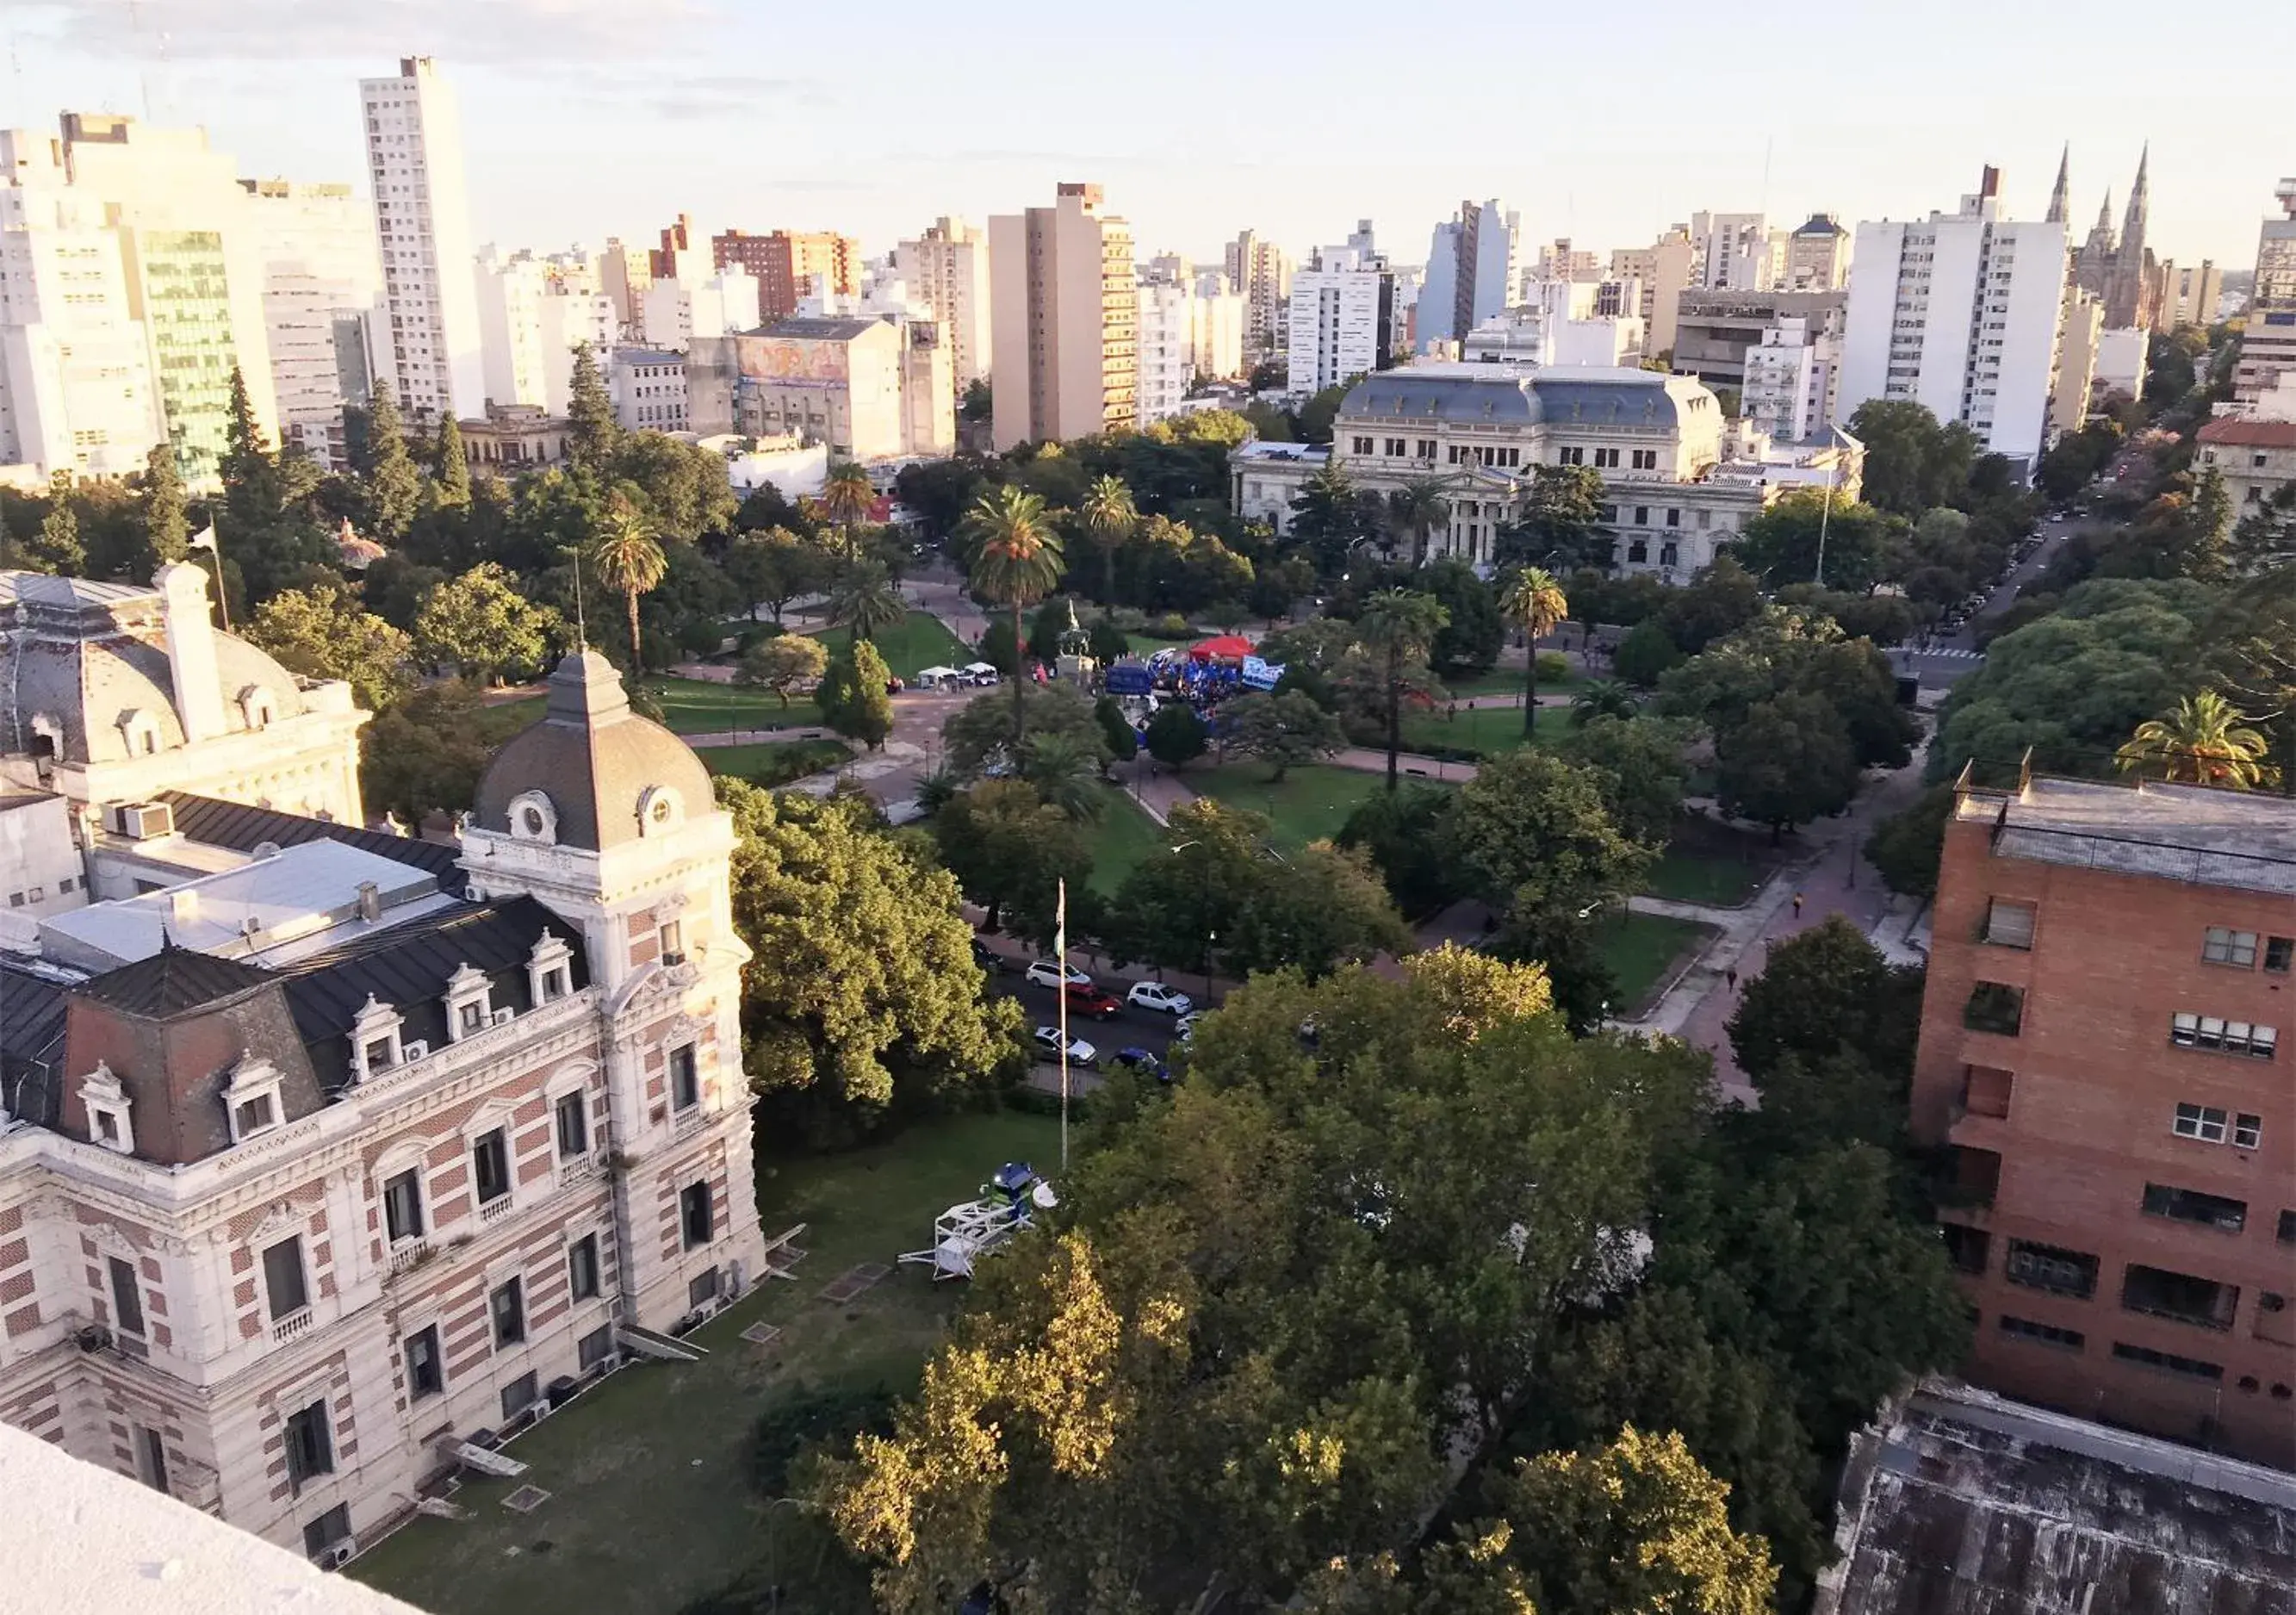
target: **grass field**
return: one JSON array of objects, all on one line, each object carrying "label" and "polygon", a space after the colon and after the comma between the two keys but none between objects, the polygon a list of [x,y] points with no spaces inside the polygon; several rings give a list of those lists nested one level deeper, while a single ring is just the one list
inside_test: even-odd
[{"label": "grass field", "polygon": [[[1058,1168],[1057,1123],[1043,1119],[1003,1112],[927,1123],[887,1144],[848,1154],[759,1167],[759,1216],[769,1235],[800,1222],[809,1226],[798,1283],[767,1283],[692,1337],[712,1354],[694,1364],[642,1363],[616,1373],[508,1449],[530,1469],[520,1480],[472,1480],[456,1497],[471,1512],[460,1521],[420,1517],[351,1564],[348,1574],[439,1615],[664,1615],[734,1579],[763,1556],[767,1523],[746,1474],[751,1429],[767,1406],[806,1390],[912,1388],[960,1287],[934,1285],[922,1268],[901,1268],[852,1302],[835,1307],[816,1298],[823,1286],[858,1262],[891,1263],[897,1252],[928,1243],[934,1217],[947,1205],[970,1199],[1003,1161],[1027,1159],[1049,1174]],[[822,1607],[803,1596],[806,1554],[790,1552],[782,1566],[792,1610]],[[531,1483],[553,1494],[534,1513],[519,1515],[501,1506],[512,1487]],[[766,1348],[742,1341],[739,1332],[763,1319],[784,1332]],[[784,1508],[775,1523],[785,1548],[808,1528]]]},{"label": "grass field", "polygon": [[[1106,810],[1099,820],[1087,827],[1087,840],[1093,853],[1092,887],[1103,894],[1112,895],[1132,868],[1166,846],[1164,831],[1120,786],[1110,786]],[[1119,764],[1119,774],[1128,766]]]},{"label": "grass field", "polygon": [[[1523,686],[1523,672],[1520,666],[1496,668],[1473,677],[1446,683],[1445,689],[1457,698],[1521,695]],[[1561,679],[1540,678],[1538,688],[1541,696],[1572,693],[1583,680],[1574,674]]]},{"label": "grass field", "polygon": [[853,756],[849,748],[839,741],[822,739],[705,748],[697,752],[710,773],[737,776],[761,786],[776,787],[841,765]]},{"label": "grass field", "polygon": [[1406,716],[1402,726],[1406,749],[1434,747],[1467,750],[1487,755],[1514,750],[1527,743],[1549,746],[1569,733],[1569,715],[1565,709],[1541,708],[1535,734],[1527,739],[1523,733],[1523,714],[1520,706],[1462,708],[1447,718],[1442,709]]},{"label": "grass field", "polygon": [[1740,906],[1759,890],[1770,872],[1769,865],[1726,856],[1702,855],[1670,848],[1652,869],[1644,890],[1652,895],[1677,901],[1726,907]]},{"label": "grass field", "polygon": [[[904,623],[881,632],[871,641],[894,676],[912,682],[920,669],[933,666],[961,667],[976,659],[976,653],[959,641],[938,618],[928,611],[912,611]],[[849,629],[832,628],[815,635],[833,654],[844,648],[849,638]]]},{"label": "grass field", "polygon": [[1274,823],[1267,840],[1279,851],[1292,852],[1316,840],[1335,838],[1356,807],[1375,791],[1384,789],[1383,775],[1322,766],[1293,768],[1280,783],[1271,783],[1267,765],[1251,760],[1188,771],[1184,776],[1193,790],[1226,805],[1267,815]]},{"label": "grass field", "polygon": [[1600,924],[1597,945],[1603,959],[1616,980],[1619,995],[1611,1006],[1613,1017],[1631,1018],[1647,1008],[1645,1001],[1665,982],[1677,961],[1714,929],[1695,922],[1661,915],[1625,913],[1605,916]]}]

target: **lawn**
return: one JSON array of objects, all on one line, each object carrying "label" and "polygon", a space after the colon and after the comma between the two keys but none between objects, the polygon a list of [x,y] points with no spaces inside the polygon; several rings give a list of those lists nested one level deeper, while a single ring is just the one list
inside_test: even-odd
[{"label": "lawn", "polygon": [[[1406,750],[1436,747],[1487,755],[1518,749],[1526,743],[1521,707],[1516,706],[1462,708],[1447,717],[1442,709],[1413,714],[1404,718],[1403,735]],[[1527,743],[1550,745],[1569,732],[1570,717],[1567,709],[1541,707],[1535,734]]]},{"label": "lawn", "polygon": [[[1109,787],[1106,810],[1098,821],[1087,827],[1086,837],[1093,854],[1092,888],[1105,895],[1112,895],[1132,868],[1166,846],[1166,832],[1120,787]],[[1120,775],[1131,766],[1119,764]]]},{"label": "lawn", "polygon": [[711,773],[738,776],[762,786],[775,787],[841,765],[853,756],[849,748],[836,740],[818,739],[701,749],[697,753]]},{"label": "lawn", "polygon": [[1738,906],[1758,891],[1771,871],[1767,865],[1723,855],[1703,855],[1671,847],[1653,867],[1644,889],[1650,895],[1683,902],[1725,907]]},{"label": "lawn", "polygon": [[[1483,674],[1462,680],[1445,682],[1445,689],[1457,698],[1521,695],[1523,686],[1523,671],[1520,666],[1494,668]],[[1538,686],[1541,695],[1572,693],[1584,681],[1575,673],[1560,679],[1541,676]]]},{"label": "lawn", "polygon": [[1268,842],[1280,852],[1292,852],[1316,840],[1335,838],[1355,808],[1374,792],[1384,789],[1383,775],[1322,766],[1292,768],[1280,783],[1270,782],[1268,766],[1255,760],[1187,770],[1182,777],[1196,791],[1229,806],[1263,814],[1274,821]]},{"label": "lawn", "polygon": [[1604,916],[1598,928],[1596,947],[1617,982],[1618,996],[1611,1004],[1612,1015],[1628,1020],[1646,1011],[1646,1000],[1666,983],[1677,961],[1687,951],[1700,945],[1714,928],[1693,921],[1632,912]]},{"label": "lawn", "polygon": [[[964,644],[932,612],[912,611],[904,623],[879,632],[871,641],[894,676],[911,683],[922,668],[935,666],[961,667],[978,659],[976,652]],[[832,627],[816,635],[833,655],[849,643],[849,630]]]},{"label": "lawn", "polygon": [[[439,1615],[663,1615],[734,1578],[761,1557],[767,1526],[746,1476],[750,1435],[760,1413],[776,1400],[809,1389],[911,1388],[961,1286],[934,1285],[922,1268],[901,1268],[855,1301],[837,1307],[816,1299],[820,1288],[858,1262],[885,1263],[929,1242],[933,1217],[949,1204],[970,1199],[1003,1161],[1024,1158],[1049,1174],[1058,1168],[1057,1122],[1003,1111],[923,1124],[886,1144],[832,1157],[759,1165],[759,1216],[769,1235],[800,1221],[809,1226],[798,1283],[769,1282],[691,1337],[713,1354],[694,1364],[642,1363],[618,1373],[508,1449],[530,1470],[518,1480],[471,1480],[455,1498],[471,1511],[461,1521],[420,1517],[352,1563],[348,1573]],[[553,1495],[531,1515],[509,1513],[501,1499],[520,1484],[535,1484]],[[740,1340],[740,1332],[761,1319],[783,1326],[783,1336],[762,1349]],[[785,1548],[810,1529],[784,1508],[774,1524]],[[802,1583],[808,1554],[790,1552],[783,1579]],[[791,1609],[819,1607],[792,1588]]]},{"label": "lawn", "polygon": [[542,717],[546,697],[527,696],[482,705],[475,723],[479,734],[489,747],[497,746]]},{"label": "lawn", "polygon": [[661,709],[663,722],[676,734],[686,734],[723,731],[817,727],[823,723],[819,709],[808,700],[793,701],[786,709],[770,691],[701,680],[649,677],[644,688]]}]

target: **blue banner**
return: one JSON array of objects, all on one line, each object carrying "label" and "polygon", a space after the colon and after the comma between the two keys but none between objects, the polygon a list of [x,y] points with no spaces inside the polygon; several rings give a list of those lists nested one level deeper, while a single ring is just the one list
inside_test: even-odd
[{"label": "blue banner", "polygon": [[1284,664],[1271,664],[1256,656],[1247,656],[1242,660],[1242,681],[1248,687],[1258,690],[1273,690],[1280,681],[1285,670]]},{"label": "blue banner", "polygon": [[1105,671],[1104,681],[1106,692],[1112,694],[1137,695],[1149,693],[1152,688],[1152,675],[1147,667],[1133,664],[1117,663],[1110,665]]}]

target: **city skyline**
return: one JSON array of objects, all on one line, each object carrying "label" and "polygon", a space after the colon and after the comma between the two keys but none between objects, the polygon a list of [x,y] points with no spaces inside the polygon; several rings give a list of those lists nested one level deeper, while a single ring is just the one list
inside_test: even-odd
[{"label": "city skyline", "polygon": [[[1283,81],[1324,90],[1305,124],[1285,123],[1253,64],[1131,36],[1119,42],[1127,83],[1156,86],[1155,114],[1110,118],[1106,78],[1064,70],[1064,54],[1101,42],[1097,25],[1017,0],[955,32],[922,8],[897,7],[867,38],[804,40],[708,0],[669,6],[632,40],[624,13],[583,0],[504,0],[463,8],[399,0],[346,16],[311,16],[284,1],[144,0],[137,5],[81,3],[20,7],[0,85],[0,125],[53,130],[61,111],[111,111],[203,127],[245,174],[365,183],[357,80],[392,71],[401,55],[434,54],[463,101],[474,240],[513,247],[646,239],[681,210],[709,229],[835,229],[857,235],[873,257],[943,213],[979,218],[1028,204],[1060,179],[1099,182],[1144,255],[1170,248],[1201,259],[1248,226],[1301,254],[1371,217],[1398,262],[1423,261],[1429,234],[1465,196],[1498,196],[1522,214],[1525,239],[1631,248],[1700,209],[1762,210],[1787,228],[1816,209],[1854,222],[1949,211],[1988,162],[2002,168],[2009,213],[2038,219],[2063,145],[2070,141],[2073,217],[2126,193],[2142,144],[2152,142],[2153,246],[2165,257],[2247,269],[2273,184],[2292,154],[2274,151],[2267,108],[2210,96],[2198,80],[2117,85],[2109,14],[2062,38],[2046,22],[1956,5],[1988,47],[1979,82],[1950,20],[1904,44],[1882,37],[1873,7],[1841,7],[1839,51],[1887,51],[1890,72],[1829,102],[1816,65],[1808,93],[1782,78],[1769,117],[1751,75],[1732,77],[1736,99],[1693,110],[1667,86],[1709,81],[1711,28],[1686,5],[1654,6],[1626,87],[1557,66],[1603,58],[1617,42],[1593,22],[1496,19],[1476,31],[1478,60],[1526,62],[1528,78],[1478,97],[1438,77],[1389,82],[1387,52],[1355,46],[1374,33],[1338,27],[1287,56]],[[1391,159],[1393,133],[1441,118],[1457,131],[1442,158]],[[984,95],[950,87],[1017,83],[1029,96]],[[860,70],[819,71],[832,43]],[[1270,151],[1271,125],[1294,129],[1285,150]]]}]

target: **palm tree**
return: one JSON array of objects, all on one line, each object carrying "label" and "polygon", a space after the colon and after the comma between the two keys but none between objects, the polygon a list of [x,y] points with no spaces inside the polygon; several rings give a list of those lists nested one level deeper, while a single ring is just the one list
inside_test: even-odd
[{"label": "palm tree", "polygon": [[1374,595],[1357,619],[1357,627],[1365,643],[1381,656],[1383,667],[1386,711],[1387,789],[1391,792],[1398,789],[1400,745],[1400,703],[1406,683],[1405,671],[1407,663],[1423,658],[1435,635],[1449,622],[1448,611],[1433,595],[1395,588]]},{"label": "palm tree", "polygon": [[2270,750],[2266,736],[2247,726],[2245,716],[2212,689],[2203,689],[2161,717],[2141,724],[2116,755],[2121,772],[2149,772],[2157,767],[2166,781],[2251,789],[2261,782],[2265,772],[2261,761]]},{"label": "palm tree", "polygon": [[1602,717],[1632,717],[1639,708],[1633,693],[1625,682],[1613,678],[1589,680],[1572,697],[1572,723],[1580,727]]},{"label": "palm tree", "polygon": [[1103,551],[1104,582],[1103,604],[1114,604],[1116,551],[1138,523],[1139,516],[1129,487],[1114,475],[1102,475],[1088,486],[1079,513]]},{"label": "palm tree", "polygon": [[874,561],[849,567],[827,600],[831,622],[849,628],[855,640],[873,642],[874,634],[906,622],[908,607],[882,564]]},{"label": "palm tree", "polygon": [[1013,684],[1016,748],[1025,724],[1022,668],[1019,659],[1027,641],[1023,622],[1023,609],[1050,593],[1060,578],[1064,560],[1061,539],[1052,526],[1041,496],[1006,484],[981,495],[962,521],[963,533],[973,554],[972,585],[980,595],[1006,603],[1011,608],[1016,660]]},{"label": "palm tree", "polygon": [[651,522],[641,513],[619,503],[609,511],[589,549],[589,560],[603,583],[624,594],[627,603],[631,654],[631,676],[634,684],[644,673],[638,607],[639,596],[659,586],[667,570],[666,556]]},{"label": "palm tree", "polygon": [[1102,773],[1100,758],[1095,750],[1070,734],[1039,734],[1028,739],[1020,749],[1019,767],[1020,776],[1036,789],[1040,798],[1078,824],[1098,820],[1107,799],[1097,785]]},{"label": "palm tree", "polygon": [[821,497],[824,512],[842,528],[848,559],[857,556],[857,528],[872,509],[875,496],[865,469],[857,463],[846,461],[830,468]]},{"label": "palm tree", "polygon": [[1448,522],[1450,511],[1448,496],[1451,486],[1447,479],[1433,476],[1421,476],[1409,479],[1390,496],[1390,514],[1398,529],[1410,534],[1413,540],[1412,562],[1414,567],[1423,564],[1430,536],[1436,526]]},{"label": "palm tree", "polygon": [[1509,583],[1500,602],[1501,611],[1521,626],[1526,635],[1526,689],[1524,729],[1527,735],[1534,733],[1537,700],[1538,641],[1552,633],[1569,616],[1569,603],[1560,583],[1542,567],[1525,567]]}]

